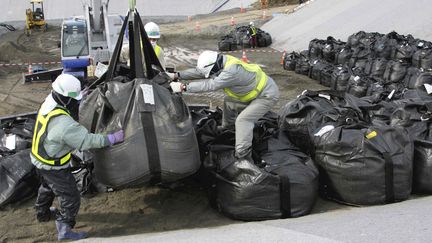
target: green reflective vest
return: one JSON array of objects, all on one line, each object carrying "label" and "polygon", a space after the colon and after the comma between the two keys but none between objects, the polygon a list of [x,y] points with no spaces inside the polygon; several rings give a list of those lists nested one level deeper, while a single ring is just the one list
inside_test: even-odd
[{"label": "green reflective vest", "polygon": [[67,154],[59,158],[53,158],[48,155],[45,150],[43,144],[47,136],[47,129],[50,119],[57,116],[64,115],[71,116],[66,110],[60,108],[56,108],[50,112],[46,115],[41,115],[43,114],[38,113],[37,118],[35,125],[33,138],[32,143],[32,148],[31,152],[33,156],[43,163],[48,165],[55,166],[60,166],[65,164],[69,162],[71,157],[71,153],[67,153]]},{"label": "green reflective vest", "polygon": [[224,69],[226,69],[230,66],[236,64],[240,65],[246,70],[250,72],[254,72],[256,75],[256,85],[254,89],[249,92],[244,94],[240,94],[234,93],[231,89],[227,88],[224,88],[224,92],[229,96],[238,100],[242,102],[248,102],[254,99],[261,93],[265,86],[266,86],[268,77],[267,76],[257,64],[250,64],[243,62],[240,60],[234,57],[229,55],[225,55],[227,59],[225,65],[224,64]]}]

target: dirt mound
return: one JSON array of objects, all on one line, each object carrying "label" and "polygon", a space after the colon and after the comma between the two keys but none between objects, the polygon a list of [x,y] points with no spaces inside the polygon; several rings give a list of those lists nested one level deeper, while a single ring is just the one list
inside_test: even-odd
[{"label": "dirt mound", "polygon": [[[300,4],[302,2],[304,2],[304,0],[267,0],[268,4],[268,7],[287,6],[286,5]],[[252,7],[257,8],[261,8],[261,1],[259,0],[256,3],[252,4]]]}]

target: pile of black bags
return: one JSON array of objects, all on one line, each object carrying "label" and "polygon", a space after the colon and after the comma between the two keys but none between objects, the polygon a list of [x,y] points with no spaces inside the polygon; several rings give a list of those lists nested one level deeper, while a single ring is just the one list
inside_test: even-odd
[{"label": "pile of black bags", "polygon": [[[220,51],[233,51],[238,49],[247,48],[251,47],[249,34],[250,28],[249,26],[240,26],[231,31],[229,34],[222,37],[221,38],[218,43],[218,47]],[[272,39],[270,34],[256,27],[257,35],[257,47],[266,47],[272,44]]]},{"label": "pile of black bags", "polygon": [[220,111],[213,112],[206,110],[202,110],[193,114],[196,122],[196,131],[204,161],[201,173],[203,182],[207,185],[212,205],[224,214],[236,219],[247,220],[259,220],[302,216],[310,212],[316,200],[318,192],[318,171],[310,157],[293,145],[285,134],[279,132],[276,113],[269,113],[256,124],[254,131],[253,154],[252,158],[246,159],[235,159],[234,154],[235,131],[218,128],[221,120]]},{"label": "pile of black bags", "polygon": [[310,41],[308,50],[298,53],[290,53],[285,56],[284,68],[310,77],[316,80],[321,84],[334,90],[345,91],[358,97],[366,96],[378,91],[385,91],[409,89],[416,89],[425,84],[432,84],[432,43],[428,41],[417,39],[410,35],[405,36],[392,32],[384,35],[376,32],[369,33],[361,31],[350,36],[346,43],[329,36],[326,40],[315,39]]},{"label": "pile of black bags", "polygon": [[292,142],[304,152],[310,155],[320,169],[320,194],[326,198],[352,205],[369,205],[389,203],[408,199],[412,191],[418,193],[432,193],[432,183],[432,149],[430,141],[430,129],[432,113],[432,98],[423,89],[390,92],[384,91],[377,92],[373,95],[361,98],[341,91],[306,91],[294,100],[286,104],[279,112],[279,122],[280,132],[286,134]]}]

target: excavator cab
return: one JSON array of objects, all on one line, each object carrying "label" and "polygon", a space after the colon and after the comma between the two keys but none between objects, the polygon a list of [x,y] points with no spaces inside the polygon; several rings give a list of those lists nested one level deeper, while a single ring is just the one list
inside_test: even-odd
[{"label": "excavator cab", "polygon": [[26,9],[26,22],[25,33],[28,37],[31,33],[31,29],[38,28],[44,30],[42,31],[46,31],[48,26],[45,20],[43,4],[43,0],[30,0],[31,6],[32,4],[31,8]]}]

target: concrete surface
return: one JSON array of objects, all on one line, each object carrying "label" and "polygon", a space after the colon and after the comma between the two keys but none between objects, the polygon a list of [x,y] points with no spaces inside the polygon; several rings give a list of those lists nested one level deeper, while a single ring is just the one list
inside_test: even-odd
[{"label": "concrete surface", "polygon": [[346,40],[348,36],[361,30],[375,32],[387,33],[394,30],[401,34],[411,34],[415,37],[427,40],[432,40],[432,33],[430,29],[432,25],[432,19],[429,14],[432,12],[432,5],[430,0],[359,0],[351,0],[347,1],[335,0],[316,0],[311,2],[303,8],[289,15],[279,15],[264,25],[262,29],[268,32],[272,35],[273,41],[272,47],[279,50],[296,51],[307,49],[309,41],[315,38],[325,39],[328,36],[333,36],[337,39]]},{"label": "concrete surface", "polygon": [[305,243],[310,242],[326,243],[331,242],[347,242],[360,243],[369,242],[392,243],[404,243],[409,242],[424,243],[432,241],[432,197],[430,196],[387,205],[366,207],[348,207],[322,213],[317,213],[298,218],[234,224],[219,227],[182,230],[107,238],[90,238],[79,242],[205,242],[209,243],[214,242],[299,242]]},{"label": "concrete surface", "polygon": [[[147,0],[136,1],[136,7],[142,16],[153,16],[174,15],[178,15],[182,16],[211,13],[215,9],[226,1],[224,0],[165,0],[161,1]],[[77,15],[83,15],[82,2],[87,0],[45,0],[44,3],[45,15],[47,19],[60,19]],[[4,10],[0,16],[0,22],[21,20],[25,20],[25,9],[31,6],[29,0],[20,1],[12,0],[0,0],[0,4]],[[110,0],[109,5],[109,12],[123,15],[127,13],[128,7],[128,0]],[[240,7],[242,4],[245,8],[257,0],[231,0],[219,10],[226,10],[232,8]]]}]

